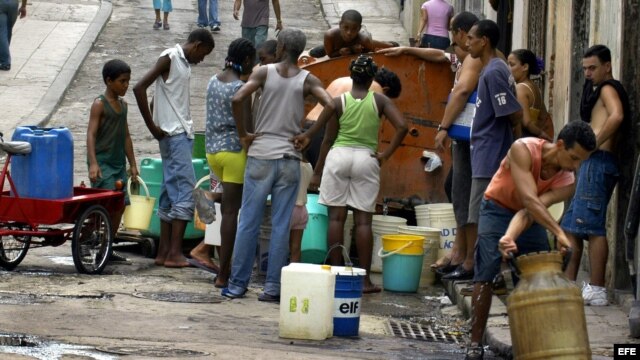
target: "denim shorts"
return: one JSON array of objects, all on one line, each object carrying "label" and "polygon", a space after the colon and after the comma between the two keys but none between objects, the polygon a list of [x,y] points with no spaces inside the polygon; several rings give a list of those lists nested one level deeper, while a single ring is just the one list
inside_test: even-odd
[{"label": "denim shorts", "polygon": [[568,209],[565,213],[561,222],[562,229],[582,239],[588,239],[588,236],[606,236],[606,219],[607,207],[614,188],[618,180],[619,174],[618,161],[615,155],[609,152],[598,150],[591,155],[588,159],[584,161],[578,171],[575,194]]},{"label": "denim shorts", "polygon": [[193,190],[195,186],[195,173],[192,161],[192,156],[193,140],[188,138],[185,132],[172,136],[167,136],[159,141],[163,170],[163,181],[161,187],[157,214],[160,219],[167,222],[174,220],[182,220],[189,221],[193,220],[195,203],[193,197]]},{"label": "denim shorts", "polygon": [[[492,282],[495,276],[500,272],[501,254],[498,248],[499,241],[505,233],[508,227],[510,222],[515,214],[511,211],[499,205],[495,201],[483,199],[480,208],[480,216],[478,226],[478,238],[476,243],[474,256],[475,260],[473,282]],[[516,243],[518,250],[517,256],[540,251],[549,251],[550,249],[545,228],[535,222],[531,227],[524,232],[516,239]]]}]

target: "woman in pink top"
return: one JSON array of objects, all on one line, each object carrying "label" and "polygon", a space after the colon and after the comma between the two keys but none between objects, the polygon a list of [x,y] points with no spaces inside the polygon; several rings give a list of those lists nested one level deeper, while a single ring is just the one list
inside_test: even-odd
[{"label": "woman in pink top", "polygon": [[420,41],[420,47],[433,48],[444,50],[450,46],[449,32],[448,31],[450,21],[453,16],[453,6],[444,0],[428,0],[421,5],[421,20],[419,30],[417,37]]}]

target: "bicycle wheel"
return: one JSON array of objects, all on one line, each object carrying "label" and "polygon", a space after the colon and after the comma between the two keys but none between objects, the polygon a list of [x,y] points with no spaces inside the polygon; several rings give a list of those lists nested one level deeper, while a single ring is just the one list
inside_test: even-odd
[{"label": "bicycle wheel", "polygon": [[[16,235],[5,235],[0,238],[0,266],[6,270],[11,271],[24,259],[30,246],[31,239],[31,235],[14,236]],[[27,230],[31,230],[31,227],[27,225],[10,225],[8,229]]]},{"label": "bicycle wheel", "polygon": [[112,227],[109,214],[103,206],[99,205],[93,205],[86,209],[79,218],[74,229],[72,244],[72,253],[74,264],[78,272],[89,274],[98,274],[102,272],[107,263],[112,251]]}]

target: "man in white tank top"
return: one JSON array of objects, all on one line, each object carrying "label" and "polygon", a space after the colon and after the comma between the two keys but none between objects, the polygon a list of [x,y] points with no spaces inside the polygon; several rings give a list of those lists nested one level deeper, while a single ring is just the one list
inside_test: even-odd
[{"label": "man in white tank top", "polygon": [[[333,111],[334,105],[330,96],[324,89],[319,79],[298,67],[297,60],[306,45],[306,37],[302,31],[290,28],[280,31],[275,57],[282,60],[278,63],[259,67],[233,98],[233,110],[241,143],[248,153],[241,210],[232,261],[232,269],[228,287],[222,290],[222,295],[233,298],[243,297],[247,290],[255,257],[256,242],[268,195],[271,195],[271,231],[268,266],[264,292],[257,298],[261,301],[278,302],[280,297],[280,280],[281,268],[286,265],[289,249],[289,227],[298,189],[301,153],[294,148],[291,139],[301,132],[301,122],[304,117],[304,98],[310,93],[323,105]],[[255,124],[255,134],[247,133],[242,120],[242,102],[251,100],[251,96],[259,87],[263,90]]]},{"label": "man in white tank top", "polygon": [[[197,29],[190,33],[186,44],[178,45],[163,52],[152,69],[148,71],[133,89],[140,111],[147,127],[153,136],[158,139],[163,169],[163,178],[157,214],[161,222],[159,250],[155,260],[156,265],[168,267],[188,267],[189,263],[182,253],[182,240],[187,223],[193,220],[194,202],[192,194],[195,184],[195,174],[192,163],[193,127],[189,106],[190,100],[189,91],[191,70],[190,65],[200,63],[214,48],[214,41],[210,31],[203,29]],[[155,82],[155,98],[153,110],[149,107],[146,90]]]}]

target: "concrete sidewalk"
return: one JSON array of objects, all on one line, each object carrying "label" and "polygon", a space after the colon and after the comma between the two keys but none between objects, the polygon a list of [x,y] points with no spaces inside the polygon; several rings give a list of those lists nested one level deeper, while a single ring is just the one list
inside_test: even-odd
[{"label": "concrete sidewalk", "polygon": [[0,107],[2,114],[0,121],[0,129],[8,139],[17,125],[30,125],[46,123],[73,80],[78,70],[111,14],[112,8],[111,1],[83,0],[40,1],[27,2],[27,17],[18,20],[14,26],[11,44],[12,68],[9,72],[0,71]]},{"label": "concrete sidewalk", "polygon": [[[0,72],[0,129],[8,138],[17,125],[43,124],[47,122],[72,82],[80,66],[111,15],[113,5],[107,0],[45,0],[28,3],[26,19],[19,19],[14,29],[11,47],[12,59],[12,69],[8,72]],[[336,26],[342,13],[349,9],[357,9],[363,14],[365,26],[375,39],[388,41],[392,40],[406,46],[409,37],[399,21],[399,4],[393,0],[320,0],[328,26]],[[594,358],[612,357],[614,343],[636,343],[640,341],[628,337],[629,332],[627,319],[630,303],[630,296],[615,296],[616,305],[604,307],[586,307],[585,311]],[[490,345],[502,354],[509,354],[511,344],[505,307],[497,296],[494,300],[487,332],[487,338]],[[451,298],[468,316],[471,308],[470,297],[460,296],[460,284],[447,283],[447,288]],[[286,13],[283,8],[283,16],[286,20]]]}]

